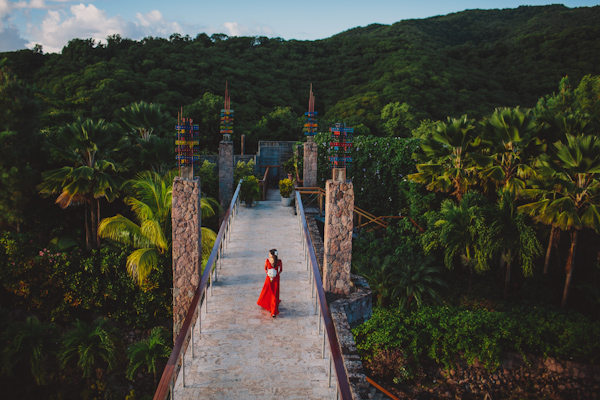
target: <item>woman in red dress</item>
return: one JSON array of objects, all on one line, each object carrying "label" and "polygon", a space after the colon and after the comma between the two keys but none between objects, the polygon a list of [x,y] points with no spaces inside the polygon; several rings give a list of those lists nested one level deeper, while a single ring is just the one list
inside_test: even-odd
[{"label": "woman in red dress", "polygon": [[269,256],[265,263],[265,271],[267,274],[269,269],[275,269],[278,275],[272,279],[267,275],[264,285],[258,300],[257,304],[269,311],[274,319],[278,313],[279,314],[278,306],[280,302],[279,295],[280,275],[282,271],[282,262],[278,258],[278,254],[276,249],[271,249],[269,252]]}]

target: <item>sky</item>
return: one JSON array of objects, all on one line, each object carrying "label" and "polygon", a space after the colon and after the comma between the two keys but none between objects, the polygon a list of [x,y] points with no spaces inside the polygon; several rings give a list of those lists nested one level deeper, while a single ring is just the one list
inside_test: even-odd
[{"label": "sky", "polygon": [[[148,36],[168,38],[173,32],[194,37],[200,33],[212,34],[223,33],[232,36],[256,36],[279,37],[284,39],[311,40],[323,39],[355,27],[369,25],[375,23],[390,24],[407,19],[418,19],[458,12],[468,9],[494,9],[515,8],[521,5],[538,5],[557,4],[551,1],[513,0],[354,0],[310,0],[298,1],[274,0],[193,0],[160,0],[0,0],[0,51],[12,51],[42,45],[44,52],[59,52],[72,38],[91,39],[103,43],[108,35],[119,34],[123,37],[138,40]],[[574,0],[561,3],[568,7],[588,7],[598,5],[599,1]]]}]

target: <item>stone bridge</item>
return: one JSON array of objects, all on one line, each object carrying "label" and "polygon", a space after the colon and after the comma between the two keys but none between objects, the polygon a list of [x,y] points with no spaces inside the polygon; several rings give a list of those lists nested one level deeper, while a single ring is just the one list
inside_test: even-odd
[{"label": "stone bridge", "polygon": [[[298,223],[292,207],[283,207],[277,194],[272,190],[273,197],[250,208],[240,207],[218,271],[218,279],[214,284],[207,305],[207,313],[202,308],[200,324],[196,324],[194,339],[194,357],[189,345],[185,357],[185,388],[181,371],[176,382],[174,393],[174,399],[335,399],[337,389],[329,383],[329,359],[322,357],[323,333],[320,333],[300,236],[298,232]],[[280,314],[276,319],[256,304],[265,279],[264,264],[270,248],[277,248],[283,263],[283,272],[281,276]]]}]

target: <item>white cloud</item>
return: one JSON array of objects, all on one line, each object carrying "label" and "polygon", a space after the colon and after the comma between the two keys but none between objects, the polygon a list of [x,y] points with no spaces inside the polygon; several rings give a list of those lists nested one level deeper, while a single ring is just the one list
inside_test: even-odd
[{"label": "white cloud", "polygon": [[28,30],[30,41],[27,46],[31,48],[37,43],[42,44],[45,52],[60,52],[65,45],[73,38],[87,39],[91,38],[98,42],[104,41],[106,37],[115,34],[119,34],[123,37],[134,39],[140,39],[146,36],[168,36],[173,33],[184,33],[179,24],[165,20],[157,9],[144,14],[137,12],[136,17],[137,21],[127,21],[120,15],[110,16],[104,11],[91,4],[86,5],[81,3],[76,5],[71,5],[68,10],[48,10],[43,20],[39,26],[30,25]]},{"label": "white cloud", "polygon": [[147,27],[154,23],[155,23],[159,22],[162,18],[162,12],[161,14],[159,10],[154,10],[144,15],[140,13],[136,13],[136,17],[141,25],[145,27]]},{"label": "white cloud", "polygon": [[259,26],[249,27],[241,25],[236,22],[227,22],[222,25],[225,29],[228,36],[258,36],[265,35],[270,36],[273,34],[273,30],[267,26]]},{"label": "white cloud", "polygon": [[93,5],[78,4],[70,6],[70,15],[63,17],[64,12],[49,10],[43,20],[40,26],[31,26],[29,33],[31,40],[27,47],[32,47],[36,43],[42,44],[46,52],[59,52],[68,41],[74,38],[80,38],[84,39],[91,38],[99,42],[104,39],[109,35],[118,33],[122,33],[128,30],[128,23],[119,16],[110,17],[106,15],[106,12],[97,8]]},{"label": "white cloud", "polygon": [[3,20],[10,16],[15,10],[19,10],[27,7],[27,2],[23,1],[15,2],[7,0],[0,0],[0,20]]},{"label": "white cloud", "polygon": [[[138,30],[143,33],[143,36],[154,35],[167,36],[173,33],[178,33],[183,34],[182,28],[178,23],[165,20],[161,12],[157,10],[153,10],[145,14],[136,13],[136,17],[139,22],[135,24]],[[140,36],[136,38],[142,38]]]}]

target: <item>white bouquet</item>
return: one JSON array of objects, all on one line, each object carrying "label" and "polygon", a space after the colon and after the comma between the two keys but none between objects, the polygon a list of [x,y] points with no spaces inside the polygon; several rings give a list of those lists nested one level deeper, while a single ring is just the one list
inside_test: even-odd
[{"label": "white bouquet", "polygon": [[267,271],[267,275],[270,279],[271,283],[273,280],[277,275],[277,270],[273,268],[269,268]]}]

